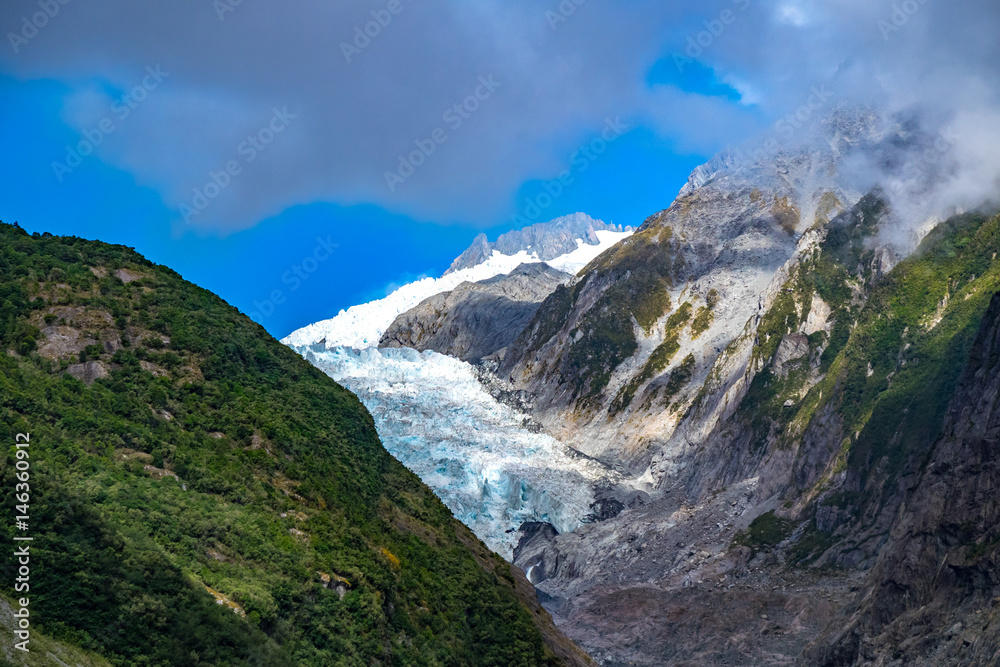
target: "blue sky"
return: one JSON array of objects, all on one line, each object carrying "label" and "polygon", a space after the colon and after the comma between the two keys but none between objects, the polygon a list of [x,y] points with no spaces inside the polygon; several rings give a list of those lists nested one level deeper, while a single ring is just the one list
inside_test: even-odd
[{"label": "blue sky", "polygon": [[[217,293],[265,326],[273,335],[282,336],[303,325],[335,315],[341,308],[382,296],[394,286],[424,275],[440,275],[481,230],[492,238],[519,225],[517,221],[540,222],[581,210],[610,222],[637,226],[646,216],[668,205],[692,168],[704,160],[702,155],[676,155],[667,144],[644,128],[634,128],[614,141],[546,208],[534,218],[527,218],[524,202],[544,192],[545,180],[528,180],[517,190],[511,211],[488,226],[419,220],[369,204],[346,206],[323,201],[293,206],[240,231],[207,231],[178,222],[179,215],[154,189],[139,184],[129,172],[105,163],[93,154],[60,180],[50,163],[64,159],[67,145],[78,142],[80,134],[60,117],[68,87],[54,80],[18,81],[8,76],[0,78],[0,129],[6,155],[2,187],[2,221],[20,223],[26,230],[87,237],[132,246],[152,260],[170,266],[186,278]],[[319,249],[321,258],[332,244],[329,256],[310,274],[311,263],[296,271]],[[274,290],[281,290],[284,302],[271,308],[268,303]]]},{"label": "blue sky", "polygon": [[[439,4],[377,0],[338,4],[309,0],[294,5],[176,0],[69,2],[45,18],[36,0],[9,0],[0,11],[0,137],[5,153],[0,180],[0,219],[23,227],[126,244],[225,298],[278,336],[373,297],[408,279],[442,272],[481,230],[493,237],[509,229],[579,211],[609,222],[632,226],[669,205],[692,169],[717,151],[759,133],[798,105],[817,82],[838,81],[838,101],[903,98],[899,91],[936,98],[957,69],[985,82],[995,69],[995,6],[971,2],[963,18],[926,6],[886,36],[893,3],[727,0],[706,3],[594,0],[580,4],[526,0],[443,0]],[[930,52],[952,69],[930,72],[907,65]],[[570,186],[552,185],[568,173]],[[276,289],[282,303],[267,304]]]}]

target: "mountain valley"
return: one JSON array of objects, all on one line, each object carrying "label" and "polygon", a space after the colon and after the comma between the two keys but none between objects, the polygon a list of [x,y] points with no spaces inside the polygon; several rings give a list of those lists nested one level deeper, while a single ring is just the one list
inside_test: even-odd
[{"label": "mountain valley", "polygon": [[[675,201],[570,278],[526,264],[502,277],[440,291],[397,317],[380,340],[382,356],[404,346],[473,363],[472,374],[497,403],[521,415],[526,431],[540,431],[558,443],[552,470],[536,469],[531,487],[566,494],[561,471],[588,468],[589,493],[569,503],[576,509],[554,522],[551,509],[526,509],[505,484],[498,505],[482,470],[474,471],[475,487],[469,487],[469,467],[445,462],[476,458],[449,444],[414,468],[477,533],[500,534],[489,522],[521,528],[502,552],[524,571],[560,627],[603,664],[864,664],[875,659],[932,665],[941,655],[985,657],[987,618],[968,604],[959,613],[926,612],[918,624],[912,602],[877,605],[865,601],[877,585],[885,589],[903,549],[933,549],[914,527],[930,521],[971,522],[926,557],[962,562],[964,580],[983,600],[996,593],[991,566],[996,525],[981,494],[954,501],[950,516],[934,518],[942,502],[927,464],[951,414],[971,409],[960,388],[978,374],[994,317],[989,303],[1000,288],[1000,220],[987,208],[942,219],[931,212],[913,217],[942,176],[932,170],[905,186],[913,193],[902,208],[895,169],[922,150],[927,133],[900,133],[891,122],[865,111],[832,113],[816,141],[763,159],[723,155],[697,170]],[[415,452],[446,441],[457,410],[442,411],[429,406]],[[966,460],[969,435],[956,431],[951,462],[938,467],[973,466],[982,489],[990,488],[988,445],[975,465]],[[931,600],[946,600],[921,565],[902,585]],[[861,160],[881,160],[884,180],[863,182],[846,166]],[[518,286],[517,298],[493,296],[505,282],[533,277],[535,287]],[[451,487],[480,488],[462,501],[448,501]],[[306,358],[337,348],[328,341],[313,340]],[[485,257],[483,238],[462,257]],[[991,407],[983,404],[972,421],[988,423]],[[470,432],[464,448],[490,442]],[[407,463],[404,437],[392,452]],[[394,419],[383,413],[378,428],[388,430]],[[988,425],[975,436],[996,442]],[[912,494],[936,500],[912,506]]]}]

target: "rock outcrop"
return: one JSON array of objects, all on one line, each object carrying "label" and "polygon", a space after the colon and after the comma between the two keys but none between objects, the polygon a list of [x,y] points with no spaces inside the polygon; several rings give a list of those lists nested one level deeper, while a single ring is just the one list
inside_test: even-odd
[{"label": "rock outcrop", "polygon": [[[791,266],[814,249],[827,222],[862,198],[848,185],[823,177],[835,167],[836,157],[821,153],[779,157],[773,162],[716,174],[711,181],[685,191],[670,208],[647,219],[634,235],[590,264],[567,289],[549,296],[497,372],[515,388],[537,395],[540,412],[534,416],[556,435],[587,454],[641,475],[661,452],[673,458],[678,444],[672,436],[712,371],[717,386],[713,398],[745,386],[756,318],[764,314],[780,294]],[[700,438],[722,414],[715,410],[691,433],[677,433],[684,440]]]},{"label": "rock outcrop", "polygon": [[431,350],[467,361],[474,362],[503,350],[513,342],[534,316],[543,300],[572,277],[541,263],[521,265],[511,273],[475,283],[465,282],[452,291],[432,296],[397,318],[382,337],[378,347],[408,347],[422,351]]},{"label": "rock outcrop", "polygon": [[[873,242],[889,211],[872,195],[831,223],[813,248],[784,272],[785,283],[716,364],[721,370],[740,345],[747,348],[735,383],[726,386],[714,369],[674,431],[688,436],[670,457],[660,454],[648,474],[658,485],[648,502],[567,534],[525,534],[514,562],[531,571],[543,600],[567,632],[599,658],[614,664],[786,664],[798,658],[829,624],[831,634],[802,664],[889,664],[897,653],[918,664],[950,664],[964,656],[976,664],[990,664],[995,639],[986,629],[998,580],[993,550],[1000,550],[1000,523],[990,491],[996,483],[990,457],[996,439],[997,349],[988,323],[997,317],[1000,263],[996,262],[1000,217],[958,216],[939,225],[912,256],[886,271],[887,255]],[[828,314],[822,328],[815,330],[817,313]],[[701,436],[693,426],[713,423]]]},{"label": "rock outcrop", "polygon": [[[971,400],[956,390],[981,319],[1000,284],[1000,218],[977,214],[956,216],[930,229],[896,211],[881,188],[857,194],[840,174],[841,159],[891,151],[901,165],[919,145],[860,121],[843,151],[818,149],[754,164],[717,160],[696,173],[671,208],[648,219],[632,237],[598,259],[547,300],[501,362],[497,375],[509,388],[532,397],[532,416],[558,438],[647,485],[651,500],[567,534],[526,534],[514,561],[527,570],[562,628],[608,664],[786,664],[800,658],[827,626],[832,634],[808,654],[831,664],[890,664],[895,655],[942,665],[960,655],[930,649],[943,636],[955,648],[991,645],[984,627],[996,574],[981,562],[1000,541],[1000,524],[969,511],[987,501],[991,478],[982,478],[955,499],[968,521],[980,520],[981,532],[947,523],[931,526],[899,550],[930,549],[916,574],[932,576],[902,585],[884,570],[888,585],[871,596],[889,608],[856,601],[868,578],[905,511],[941,500],[908,495],[924,475],[949,406]],[[955,605],[977,580],[979,624],[962,614],[906,615],[931,603],[933,574],[952,566],[965,568],[939,606]],[[982,464],[974,456],[950,484],[972,477]],[[960,654],[981,665],[993,658],[984,649]]]},{"label": "rock outcrop", "polygon": [[862,591],[832,635],[810,652],[809,664],[836,666],[870,664],[941,665],[946,664],[995,664],[1000,657],[1000,534],[1000,503],[996,494],[1000,484],[1000,292],[993,299],[947,413],[943,430],[914,489],[908,494],[879,557]]}]

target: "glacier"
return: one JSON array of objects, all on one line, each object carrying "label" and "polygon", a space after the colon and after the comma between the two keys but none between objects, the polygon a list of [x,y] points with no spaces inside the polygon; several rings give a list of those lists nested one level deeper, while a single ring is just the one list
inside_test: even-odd
[{"label": "glacier", "polygon": [[[496,400],[478,380],[474,368],[466,362],[430,351],[420,352],[410,349],[377,349],[380,338],[396,317],[433,295],[450,290],[467,281],[478,281],[509,273],[523,263],[540,261],[526,250],[510,256],[495,251],[490,258],[476,266],[436,278],[426,278],[403,286],[387,297],[341,311],[336,318],[304,327],[282,341],[359,397],[373,417],[380,437],[387,450],[429,486],[460,521],[466,524],[491,550],[512,561],[517,531],[524,522],[548,522],[560,532],[571,532],[583,524],[595,500],[593,491],[599,484],[618,482],[618,474],[548,435],[528,429],[525,415]],[[556,269],[575,274],[595,258],[633,232],[596,231],[600,243],[592,246],[578,239],[577,250],[545,262]]]},{"label": "glacier", "polygon": [[[342,346],[363,349],[377,346],[383,334],[397,317],[416,306],[425,299],[440,293],[450,291],[463,282],[478,282],[511,272],[522,264],[539,262],[537,255],[523,251],[513,255],[505,255],[495,250],[490,258],[474,267],[464,269],[436,278],[428,277],[402,286],[384,298],[343,310],[334,318],[309,325],[290,334],[282,341],[293,346],[308,346],[325,339],[328,347]],[[600,244],[590,245],[579,239],[577,249],[545,263],[558,270],[574,275],[602,253],[629,236],[632,232],[596,231]]]},{"label": "glacier", "polygon": [[578,529],[594,501],[593,486],[611,475],[604,466],[571,450],[550,436],[524,429],[523,415],[496,401],[481,385],[469,364],[434,352],[420,352],[410,349],[357,349],[319,345],[296,349],[310,362],[356,394],[372,414],[379,434],[387,450],[431,487],[451,511],[494,551],[511,561],[517,529],[526,521],[548,522],[562,533]]}]

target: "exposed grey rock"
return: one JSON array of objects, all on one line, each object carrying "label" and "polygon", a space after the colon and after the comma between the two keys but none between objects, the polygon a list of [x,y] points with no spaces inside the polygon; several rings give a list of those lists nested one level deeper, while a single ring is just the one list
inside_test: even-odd
[{"label": "exposed grey rock", "polygon": [[70,365],[66,372],[77,379],[82,381],[89,385],[94,383],[98,379],[110,377],[110,373],[107,364],[101,361],[89,361],[89,362]]},{"label": "exposed grey rock", "polygon": [[[669,477],[685,442],[703,440],[730,406],[735,406],[756,370],[748,367],[758,319],[778,296],[790,267],[822,238],[821,232],[810,231],[821,217],[834,216],[861,197],[835,181],[818,190],[814,184],[832,169],[832,155],[781,156],[773,163],[716,175],[708,182],[681,195],[670,208],[647,219],[635,234],[602,257],[603,265],[574,280],[574,298],[569,306],[552,295],[504,359],[497,373],[515,388],[534,394],[541,409],[535,416],[555,435],[586,454],[639,475],[655,461],[655,477]],[[621,412],[611,410],[616,398],[643,370],[656,348],[665,341],[667,318],[687,301],[695,314],[714,295],[713,319],[708,329],[695,336],[689,326],[681,327],[678,350],[664,369],[640,383],[629,406]],[[605,315],[625,306],[633,314],[646,308],[646,296],[656,284],[665,285],[671,301],[648,330],[626,315],[601,332]],[[680,419],[707,379],[714,365],[716,373],[705,404],[715,405],[682,426]],[[662,390],[690,354],[695,359],[686,381],[666,400]],[[618,337],[633,337],[635,351],[625,359],[608,354]],[[606,386],[594,389],[592,382],[607,377]],[[665,411],[667,401],[676,407]]]},{"label": "exposed grey rock", "polygon": [[118,269],[114,275],[126,284],[140,279],[143,277],[140,273],[126,269]]},{"label": "exposed grey rock", "polygon": [[889,538],[857,599],[831,629],[831,633],[808,653],[805,664],[839,666],[888,663],[895,659],[906,665],[995,664],[1000,655],[1000,508],[996,491],[1000,484],[1000,293],[993,297],[967,365],[951,403],[940,438],[914,490],[907,495]]},{"label": "exposed grey rock", "polygon": [[430,297],[397,318],[382,337],[379,347],[410,347],[421,351],[432,350],[468,361],[476,361],[502,350],[512,343],[533,317],[542,301],[558,287],[569,280],[570,276],[543,263],[521,265],[511,273],[476,283],[462,283],[455,290]]},{"label": "exposed grey rock", "polygon": [[64,326],[49,326],[42,329],[42,333],[45,338],[39,347],[38,351],[40,355],[51,360],[76,357],[85,348],[98,342],[97,340],[84,334],[76,327]]},{"label": "exposed grey rock", "polygon": [[527,522],[521,526],[518,532],[519,540],[514,550],[514,559],[525,572],[528,579],[533,585],[537,585],[553,574],[558,567],[558,562],[552,562],[547,566],[545,559],[545,552],[559,534],[551,524],[538,522]]},{"label": "exposed grey rock", "polygon": [[784,336],[775,354],[773,365],[775,375],[783,376],[787,375],[789,364],[802,359],[810,353],[809,339],[806,335],[799,333],[792,333]]},{"label": "exposed grey rock", "polygon": [[[917,664],[989,664],[997,658],[1000,606],[1000,505],[993,499],[1000,484],[997,425],[985,427],[976,443],[949,456],[923,448],[890,476],[878,462],[846,462],[860,434],[842,409],[844,378],[835,374],[810,396],[829,368],[821,362],[837,325],[854,327],[877,281],[913,248],[884,227],[895,214],[878,188],[863,197],[857,182],[843,176],[844,157],[863,161],[877,155],[902,165],[912,153],[873,114],[832,114],[817,144],[754,160],[726,153],[696,171],[671,207],[649,218],[635,234],[549,295],[515,340],[514,312],[501,299],[524,301],[491,286],[464,286],[426,302],[398,319],[385,345],[404,345],[480,360],[480,379],[496,398],[530,414],[532,422],[579,451],[631,476],[609,493],[596,493],[588,525],[562,535],[544,524],[524,524],[514,556],[563,630],[606,664],[791,664],[828,626],[831,631],[810,655],[831,665],[892,664],[898,654]],[[574,235],[537,237],[534,227],[491,243],[482,235],[454,266],[477,262],[494,252],[565,253]],[[791,284],[831,247],[849,277],[836,295],[815,284]],[[985,379],[966,399],[980,411],[953,419],[979,425],[997,401],[997,346],[993,346]],[[753,542],[750,528],[759,517],[779,524],[777,544]],[[686,304],[691,317],[711,311],[708,327],[670,324]],[[649,364],[673,337],[675,350],[664,365]],[[645,298],[662,287],[670,298],[651,303]],[[850,479],[862,466],[871,480]],[[840,234],[848,245],[823,245]],[[632,402],[612,407],[629,390]]]},{"label": "exposed grey rock", "polygon": [[[781,154],[771,161],[747,165],[723,160],[693,175],[691,184],[669,209],[649,219],[633,236],[548,300],[499,362],[497,374],[509,389],[532,396],[533,414],[546,431],[593,457],[649,482],[650,501],[566,534],[527,540],[515,562],[532,569],[533,579],[560,627],[607,664],[791,664],[845,606],[875,562],[899,508],[903,490],[917,481],[912,475],[887,486],[855,540],[814,548],[817,567],[836,566],[830,573],[785,566],[803,556],[791,552],[806,530],[819,543],[858,518],[857,501],[823,497],[826,489],[857,489],[844,486],[843,456],[850,438],[835,400],[823,402],[800,423],[790,423],[806,395],[820,380],[820,359],[836,324],[831,307],[814,294],[789,290],[791,277],[816,255],[831,229],[845,235],[864,227],[866,236],[850,241],[865,250],[862,263],[850,251],[848,302],[852,313],[863,309],[874,284],[915,246],[887,241],[881,230],[899,220],[878,189],[863,197],[837,178],[837,162],[848,152],[875,150],[885,138],[862,121],[842,151]],[[737,411],[757,375],[769,367],[775,379],[785,380],[796,367],[808,371],[800,390],[782,397],[787,412],[780,423],[769,416],[756,423]],[[667,320],[687,300],[693,312],[708,302],[710,290],[718,290],[715,318],[708,330],[695,337],[686,327],[679,336],[679,349],[657,377],[642,376],[656,348],[667,340]],[[602,316],[634,298],[639,304],[602,342],[615,342],[612,334],[633,334],[635,351],[602,369],[591,363],[611,346],[587,345]],[[738,532],[769,510],[788,523],[790,534],[775,547],[757,553],[733,543]],[[666,284],[672,302],[651,327],[639,324],[636,312],[648,285]],[[681,407],[665,406],[653,390],[661,390],[689,352],[696,368],[674,399]],[[616,395],[640,377],[631,405],[619,412],[610,410]],[[781,317],[792,329],[761,323],[782,298]],[[589,391],[597,368],[609,378],[601,391]],[[956,619],[943,619],[935,632],[945,635]],[[958,643],[970,637],[969,623],[954,635]],[[926,639],[926,633],[913,623],[906,627]],[[655,262],[663,269],[654,274],[646,268]]]},{"label": "exposed grey rock", "polygon": [[576,250],[580,240],[589,245],[599,245],[597,231],[623,231],[622,226],[610,225],[581,213],[577,213],[544,223],[539,223],[503,234],[494,242],[489,242],[485,234],[478,235],[469,248],[456,259],[446,273],[476,266],[491,256],[494,250],[506,255],[514,255],[522,251],[535,254],[540,261],[547,261]]},{"label": "exposed grey rock", "polygon": [[690,506],[677,493],[652,499],[650,504],[627,509],[613,520],[590,524],[572,533],[558,535],[544,530],[523,531],[514,562],[529,573],[541,599],[560,627],[605,665],[713,665],[717,664],[788,665],[825,626],[850,595],[851,575],[826,577],[804,571],[784,573],[778,564],[744,546],[730,546],[732,531],[747,527],[754,518],[774,504],[751,508],[747,498],[753,491],[752,484],[739,484],[723,491],[705,504]]},{"label": "exposed grey rock", "polygon": [[492,254],[492,245],[489,241],[486,233],[480,233],[475,238],[470,246],[457,258],[453,262],[450,268],[446,271],[446,275],[452,272],[476,266],[489,258]]},{"label": "exposed grey rock", "polygon": [[167,377],[171,374],[169,371],[157,365],[142,359],[139,363],[142,370],[150,372],[155,377]]},{"label": "exposed grey rock", "polygon": [[[923,146],[915,140],[900,141],[895,121],[864,109],[838,108],[817,123],[816,135],[799,146],[772,153],[741,155],[738,151],[722,154],[696,170],[671,207],[647,219],[638,231],[573,280],[571,301],[556,293],[542,305],[537,316],[500,362],[497,375],[514,389],[535,395],[535,418],[552,434],[588,455],[638,476],[649,470],[657,486],[675,483],[681,470],[691,463],[691,446],[708,442],[720,423],[729,419],[762,366],[753,356],[761,319],[783,294],[783,288],[802,260],[812,255],[836,220],[854,215],[865,194],[843,166],[852,161],[889,156],[901,165]],[[666,340],[668,319],[688,302],[694,315],[711,300],[715,303],[708,328],[694,331],[690,324],[680,327],[677,350],[667,364],[650,372],[647,363]],[[852,274],[871,273],[875,280],[917,245],[905,233],[886,233],[871,241],[876,253],[870,266],[849,267]],[[829,306],[816,297],[797,336],[832,330]],[[775,369],[781,375],[804,339],[790,338]],[[665,285],[671,304],[664,306],[643,301],[656,285]],[[635,317],[654,307],[662,313],[651,325]],[[883,227],[900,224],[900,217],[890,208]],[[819,359],[816,354],[807,361],[812,368]],[[864,294],[857,294],[858,307],[864,304]]]}]

